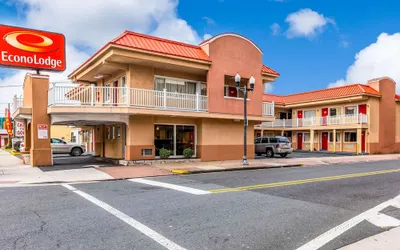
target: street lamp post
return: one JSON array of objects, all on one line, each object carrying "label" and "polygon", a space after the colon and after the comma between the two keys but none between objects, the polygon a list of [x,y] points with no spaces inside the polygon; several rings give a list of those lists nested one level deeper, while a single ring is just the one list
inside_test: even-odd
[{"label": "street lamp post", "polygon": [[244,94],[244,152],[242,164],[243,165],[245,166],[248,165],[247,154],[247,128],[248,124],[247,117],[247,93],[254,90],[255,83],[255,79],[252,75],[249,81],[250,82],[250,86],[251,87],[247,88],[247,82],[246,85],[244,87],[240,87],[241,76],[237,73],[235,77],[235,80],[237,91],[241,90]]}]

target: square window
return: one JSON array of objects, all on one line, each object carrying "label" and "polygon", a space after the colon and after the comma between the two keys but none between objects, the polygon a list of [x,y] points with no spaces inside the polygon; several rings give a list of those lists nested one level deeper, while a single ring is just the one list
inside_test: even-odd
[{"label": "square window", "polygon": [[152,149],[142,149],[142,156],[152,156]]},{"label": "square window", "polygon": [[345,138],[344,138],[345,140],[343,141],[348,142],[357,142],[357,133],[355,132],[345,132]]},{"label": "square window", "polygon": [[310,142],[310,133],[304,133],[303,136],[303,142],[307,142],[306,143]]}]

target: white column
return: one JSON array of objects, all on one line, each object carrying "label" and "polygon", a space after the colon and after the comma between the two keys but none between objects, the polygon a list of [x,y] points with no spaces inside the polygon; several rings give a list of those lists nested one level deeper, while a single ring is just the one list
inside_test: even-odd
[{"label": "white column", "polygon": [[166,110],[167,107],[167,91],[165,88],[163,91],[163,105]]},{"label": "white column", "polygon": [[336,152],[336,129],[333,129],[333,152]]},{"label": "white column", "polygon": [[311,152],[314,151],[314,130],[310,130],[310,150]]}]

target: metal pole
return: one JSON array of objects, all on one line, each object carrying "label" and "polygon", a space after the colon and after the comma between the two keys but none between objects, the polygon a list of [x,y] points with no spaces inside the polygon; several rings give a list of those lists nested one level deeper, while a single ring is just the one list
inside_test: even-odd
[{"label": "metal pole", "polygon": [[246,87],[242,90],[244,90],[244,153],[243,160],[242,164],[245,166],[246,165],[248,165],[247,156],[247,89]]},{"label": "metal pole", "polygon": [[[11,137],[9,133],[8,135],[8,148],[11,148],[12,146]],[[8,103],[8,110],[9,116],[11,116],[10,103]],[[10,122],[10,126],[12,126],[11,120]]]}]

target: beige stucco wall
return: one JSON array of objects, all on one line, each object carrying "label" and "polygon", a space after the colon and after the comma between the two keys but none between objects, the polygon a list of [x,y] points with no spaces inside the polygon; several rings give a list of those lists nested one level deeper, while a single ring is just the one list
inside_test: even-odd
[{"label": "beige stucco wall", "polygon": [[71,135],[72,131],[76,128],[70,128],[66,126],[54,125],[52,125],[51,128],[51,137],[54,138],[58,138],[68,142],[69,141],[71,140]]},{"label": "beige stucco wall", "polygon": [[368,110],[368,125],[369,130],[368,141],[370,143],[378,143],[379,141],[379,129],[380,109],[380,105],[379,107],[380,99],[378,98],[370,98],[367,103],[368,105],[367,112]]},{"label": "beige stucco wall", "polygon": [[396,142],[399,143],[400,143],[400,102],[397,102],[396,105]]},{"label": "beige stucco wall", "polygon": [[[122,159],[124,158],[123,141],[124,136],[123,131],[121,123],[120,125],[105,126],[104,137],[104,145],[105,149],[104,156],[108,158]],[[120,131],[121,135],[118,139],[117,134],[113,139],[112,130],[113,126],[115,129],[115,133],[117,133],[117,127],[120,127]],[[111,137],[109,140],[107,137],[107,128],[110,128],[111,132]]]}]

